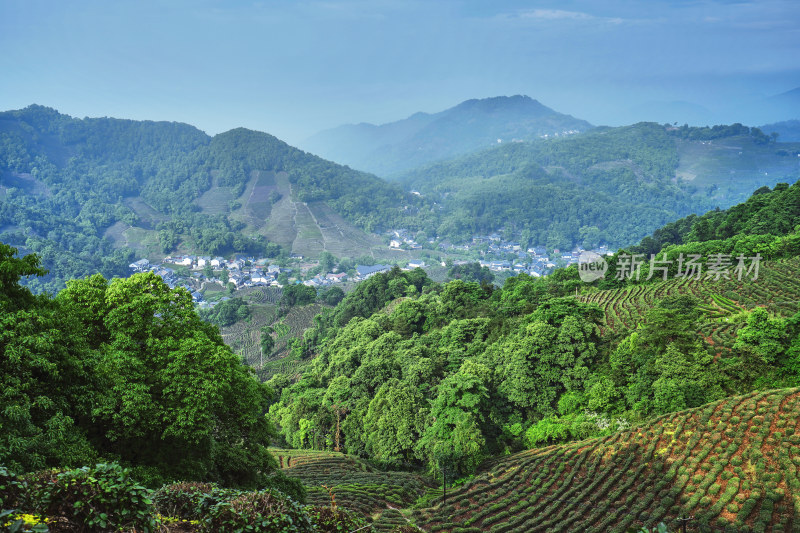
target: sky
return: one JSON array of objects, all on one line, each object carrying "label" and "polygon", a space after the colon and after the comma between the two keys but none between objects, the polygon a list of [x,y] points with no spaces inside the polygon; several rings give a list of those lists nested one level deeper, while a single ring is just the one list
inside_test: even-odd
[{"label": "sky", "polygon": [[383,123],[401,119],[419,111],[437,112],[471,98],[525,94],[554,109],[598,124],[619,125],[641,120],[746,122],[755,119],[747,115],[750,103],[800,87],[800,8],[796,0],[571,0],[537,1],[495,0],[114,0],[0,0],[0,110],[19,109],[35,102],[77,117],[96,116],[188,122],[212,135],[240,126],[267,132],[296,145],[317,131],[346,123]]}]

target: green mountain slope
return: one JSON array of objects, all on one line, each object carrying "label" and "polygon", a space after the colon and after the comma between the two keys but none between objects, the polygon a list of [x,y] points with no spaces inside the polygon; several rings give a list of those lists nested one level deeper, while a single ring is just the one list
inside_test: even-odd
[{"label": "green mountain slope", "polygon": [[[680,277],[673,267],[667,280],[649,278],[646,267],[639,279],[607,279],[584,284],[573,266],[541,279],[522,275],[507,279],[502,289],[458,280],[443,284],[432,283],[419,271],[408,273],[394,270],[363,282],[333,309],[316,318],[314,328],[305,332],[300,351],[310,359],[298,380],[276,373],[269,382],[280,396],[269,412],[288,447],[330,449],[334,441],[347,453],[363,456],[393,468],[416,467],[453,479],[471,474],[485,459],[525,449],[610,435],[665,414],[756,391],[800,386],[800,283],[795,279],[800,263],[800,236],[794,215],[800,183],[760,191],[744,204],[706,216],[719,218],[721,228],[735,220],[734,234],[726,239],[695,240],[691,229],[681,244],[662,243],[669,258],[679,253],[710,257],[714,254],[761,256],[760,270],[743,275]],[[610,272],[621,264],[625,250],[608,259]],[[749,228],[761,225],[762,234],[748,235]]]},{"label": "green mountain slope", "polygon": [[599,128],[571,138],[510,144],[409,171],[399,178],[406,188],[419,190],[427,199],[441,204],[438,235],[458,239],[502,230],[515,235],[523,244],[567,248],[577,244],[591,247],[603,241],[612,246],[624,246],[678,217],[719,207],[725,208],[745,200],[754,189],[782,181],[793,182],[800,176],[800,144],[773,142],[758,130],[738,125],[709,128],[676,128],[647,123],[617,128]]},{"label": "green mountain slope", "polygon": [[326,158],[383,176],[389,176],[427,163],[452,157],[505,142],[536,139],[543,136],[563,135],[589,130],[592,126],[587,122],[557,112],[526,96],[518,96],[468,100],[454,107],[435,114],[418,113],[406,119],[382,125],[363,124],[343,126],[321,132],[306,141],[303,147]]},{"label": "green mountain slope", "polygon": [[701,523],[718,528],[733,526],[738,531],[795,531],[800,520],[798,461],[800,394],[799,389],[784,389],[740,396],[662,417],[652,422],[607,437],[528,451],[495,461],[480,475],[448,495],[446,503],[439,499],[434,507],[415,512],[416,521],[427,531],[498,532],[582,531],[593,532],[624,531],[631,527],[645,525],[653,527],[661,520],[678,532],[681,526],[680,518],[693,517],[688,524],[693,532]]},{"label": "green mountain slope", "polygon": [[213,254],[240,252],[274,255],[281,249],[314,256],[326,249],[345,257],[363,255],[381,243],[367,232],[400,224],[414,213],[419,200],[373,176],[336,165],[292,147],[265,133],[237,129],[212,137],[186,124],[110,119],[75,119],[39,105],[0,114],[0,239],[40,254],[51,275],[38,284],[52,290],[62,286],[63,280],[99,271],[108,276],[125,275],[133,254],[154,256],[175,251]]}]

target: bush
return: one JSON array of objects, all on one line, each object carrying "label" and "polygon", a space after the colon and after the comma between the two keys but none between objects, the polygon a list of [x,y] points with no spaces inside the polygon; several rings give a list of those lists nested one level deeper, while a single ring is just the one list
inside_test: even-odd
[{"label": "bush", "polygon": [[312,526],[300,505],[279,492],[270,490],[263,490],[254,492],[244,492],[230,500],[218,503],[210,509],[205,519],[205,524],[210,531],[238,531],[252,533],[290,533],[313,532]]},{"label": "bush", "polygon": [[[367,521],[362,517],[339,507],[327,506],[329,507],[311,507],[306,510],[315,532],[324,533],[344,533],[354,531],[364,527]],[[366,532],[370,528],[360,530]]]},{"label": "bush", "polygon": [[[130,471],[112,463],[80,468],[57,473],[51,473],[48,482],[38,483],[32,487],[36,511],[42,515],[66,518],[71,525],[82,531],[104,531],[133,528],[146,533],[152,532],[155,527],[151,497],[152,491],[136,483],[130,475]],[[46,479],[40,478],[40,482]]]},{"label": "bush", "polygon": [[16,477],[4,467],[0,465],[0,510],[8,509],[12,509],[18,506],[19,489],[19,485]]},{"label": "bush", "polygon": [[412,525],[407,524],[405,525],[400,525],[391,530],[391,533],[422,533],[422,530]]},{"label": "bush", "polygon": [[201,519],[204,513],[203,504],[217,487],[213,484],[194,482],[180,482],[161,487],[153,494],[153,500],[156,511],[162,516],[179,518],[185,520]]},{"label": "bush", "polygon": [[265,488],[276,490],[288,496],[298,503],[306,503],[307,493],[306,488],[299,479],[287,476],[282,471],[278,471],[266,478],[266,484]]}]

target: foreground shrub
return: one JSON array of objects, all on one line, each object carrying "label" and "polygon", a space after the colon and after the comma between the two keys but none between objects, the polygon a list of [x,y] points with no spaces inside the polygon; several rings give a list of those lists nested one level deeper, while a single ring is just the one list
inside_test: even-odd
[{"label": "foreground shrub", "polygon": [[264,488],[276,490],[288,496],[298,503],[306,503],[307,493],[306,488],[299,479],[287,476],[282,471],[278,471],[271,475],[265,478],[265,482],[266,486]]},{"label": "foreground shrub", "polygon": [[196,482],[180,482],[163,486],[154,493],[153,500],[156,511],[162,516],[178,518],[184,520],[200,520],[212,505],[226,500],[221,497],[217,499],[211,497],[214,492],[219,490],[215,484]]},{"label": "foreground shrub", "polygon": [[423,533],[423,531],[417,527],[409,524],[403,525],[397,526],[391,530],[391,533]]},{"label": "foreground shrub", "polygon": [[11,509],[18,506],[19,488],[19,484],[15,476],[3,466],[0,466],[0,510]]},{"label": "foreground shrub", "polygon": [[327,507],[313,507],[307,508],[307,512],[315,532],[324,533],[340,533],[351,532],[359,529],[364,532],[372,531],[372,528],[364,528],[367,524],[366,520],[362,517],[340,507],[329,506]]},{"label": "foreground shrub", "polygon": [[43,515],[68,519],[69,524],[80,531],[105,531],[134,528],[144,533],[151,533],[155,527],[151,497],[152,491],[136,483],[130,476],[130,471],[121,467],[117,464],[99,464],[94,467],[85,467],[46,475],[32,481],[31,487],[32,499],[37,512]]},{"label": "foreground shrub", "polygon": [[218,503],[211,508],[205,518],[205,525],[209,531],[222,532],[274,533],[309,533],[314,532],[312,526],[302,507],[290,498],[276,491],[268,490],[241,493],[231,500]]}]

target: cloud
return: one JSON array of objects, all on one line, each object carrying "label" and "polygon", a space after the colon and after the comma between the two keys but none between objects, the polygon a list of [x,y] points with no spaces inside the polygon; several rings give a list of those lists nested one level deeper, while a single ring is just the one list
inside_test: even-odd
[{"label": "cloud", "polygon": [[563,21],[564,22],[592,23],[622,24],[626,20],[618,17],[609,17],[597,16],[587,12],[556,9],[547,9],[537,8],[520,10],[498,14],[494,18],[501,20],[522,22],[539,23]]}]

